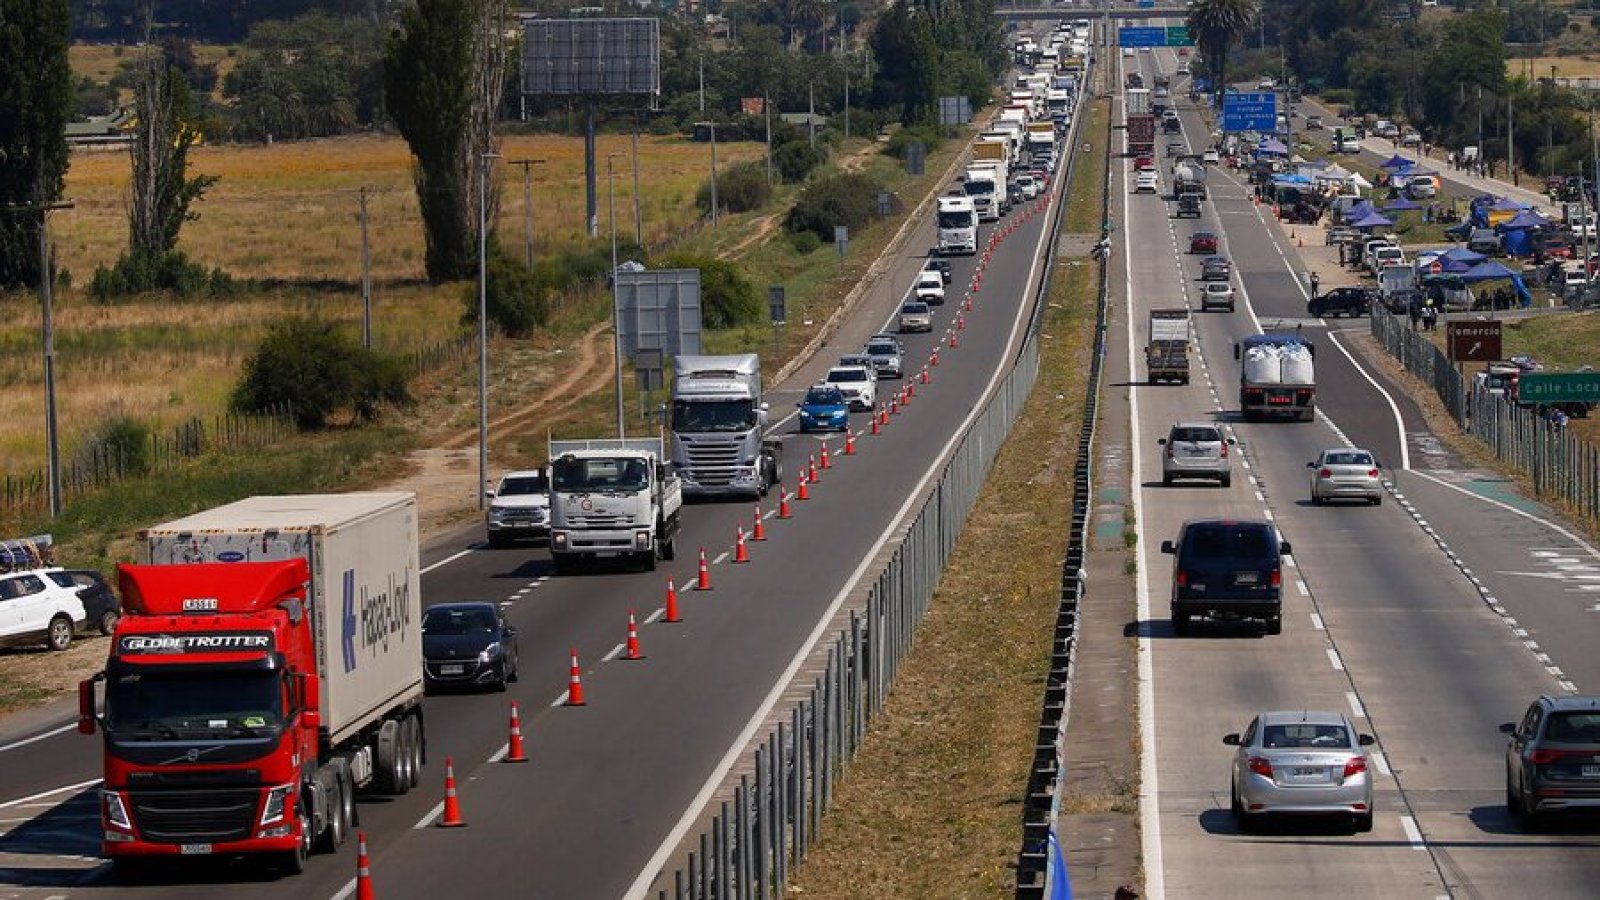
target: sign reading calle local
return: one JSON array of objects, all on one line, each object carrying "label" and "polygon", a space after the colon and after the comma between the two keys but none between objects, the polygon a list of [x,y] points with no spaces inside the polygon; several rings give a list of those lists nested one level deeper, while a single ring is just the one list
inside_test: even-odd
[{"label": "sign reading calle local", "polygon": [[1524,373],[1518,379],[1518,402],[1526,404],[1540,404],[1578,402],[1600,402],[1600,371],[1569,373]]},{"label": "sign reading calle local", "polygon": [[1276,94],[1272,92],[1255,93],[1228,93],[1223,96],[1223,131],[1228,132],[1254,131],[1270,133],[1276,129]]},{"label": "sign reading calle local", "polygon": [[1469,362],[1490,361],[1500,359],[1502,354],[1501,322],[1497,320],[1481,321],[1447,322],[1447,337],[1448,359],[1457,362]]}]

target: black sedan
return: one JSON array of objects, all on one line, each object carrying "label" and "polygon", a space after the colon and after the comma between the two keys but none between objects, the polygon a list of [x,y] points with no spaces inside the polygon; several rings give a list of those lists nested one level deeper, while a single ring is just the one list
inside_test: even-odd
[{"label": "black sedan", "polygon": [[1337,316],[1360,316],[1368,314],[1371,303],[1371,293],[1366,287],[1341,287],[1332,289],[1308,300],[1308,312],[1312,317]]},{"label": "black sedan", "polygon": [[456,687],[488,687],[501,692],[518,677],[518,652],[515,628],[508,623],[498,606],[488,601],[465,601],[433,605],[425,611],[422,623],[425,685],[429,689]]},{"label": "black sedan", "polygon": [[78,596],[85,607],[85,624],[103,635],[110,635],[113,631],[121,613],[119,600],[104,576],[96,570],[82,569],[47,569],[44,573],[60,587],[77,590]]}]

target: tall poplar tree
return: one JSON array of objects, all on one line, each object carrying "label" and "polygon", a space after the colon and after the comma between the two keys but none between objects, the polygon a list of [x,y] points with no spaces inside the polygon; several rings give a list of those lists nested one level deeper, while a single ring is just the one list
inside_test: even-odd
[{"label": "tall poplar tree", "polygon": [[[64,132],[73,101],[68,49],[70,14],[67,0],[0,0],[0,207],[46,203],[60,199],[68,166],[68,152]],[[0,291],[39,283],[38,213],[0,210]]]}]

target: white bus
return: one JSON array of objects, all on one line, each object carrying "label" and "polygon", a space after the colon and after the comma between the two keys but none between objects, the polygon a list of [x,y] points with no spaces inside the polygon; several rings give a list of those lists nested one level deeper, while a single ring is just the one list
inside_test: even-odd
[{"label": "white bus", "polygon": [[938,198],[937,223],[937,252],[942,255],[960,254],[974,255],[977,248],[977,219],[976,206],[973,198],[965,196],[947,196]]}]

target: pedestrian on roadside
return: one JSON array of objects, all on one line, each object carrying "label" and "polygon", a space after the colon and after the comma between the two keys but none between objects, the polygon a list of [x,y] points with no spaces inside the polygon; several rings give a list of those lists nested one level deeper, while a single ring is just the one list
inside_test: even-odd
[{"label": "pedestrian on roadside", "polygon": [[1408,313],[1412,330],[1414,331],[1419,330],[1419,321],[1421,317],[1421,301],[1414,299],[1408,306]]},{"label": "pedestrian on roadside", "polygon": [[1313,270],[1309,275],[1311,293],[1313,298],[1319,296],[1319,274]]},{"label": "pedestrian on roadside", "polygon": [[1455,151],[1452,150],[1448,153],[1446,158],[1448,167],[1453,171],[1456,167],[1457,157]]}]

